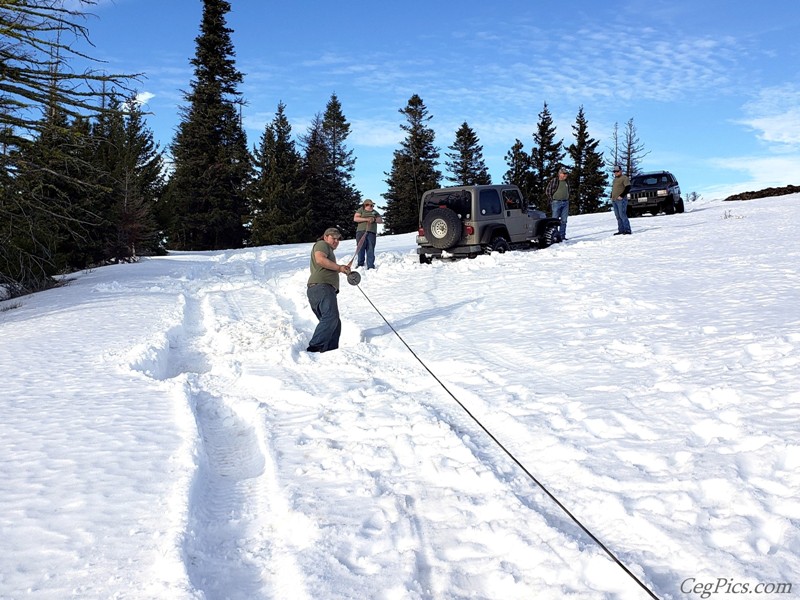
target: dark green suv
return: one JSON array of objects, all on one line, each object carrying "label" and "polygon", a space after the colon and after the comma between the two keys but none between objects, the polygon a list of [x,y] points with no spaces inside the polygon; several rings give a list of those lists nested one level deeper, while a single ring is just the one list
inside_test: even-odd
[{"label": "dark green suv", "polygon": [[627,212],[628,217],[636,217],[648,213],[655,216],[661,212],[667,214],[684,213],[684,204],[680,194],[680,188],[677,180],[674,175],[667,171],[657,171],[637,174],[632,177]]},{"label": "dark green suv", "polygon": [[474,185],[443,188],[425,191],[421,199],[419,217],[418,246],[417,251],[421,263],[429,263],[433,257],[473,257],[486,252],[504,252],[514,248],[546,247],[561,241],[559,234],[559,220],[547,217],[543,212],[528,207],[519,189],[512,185]]}]

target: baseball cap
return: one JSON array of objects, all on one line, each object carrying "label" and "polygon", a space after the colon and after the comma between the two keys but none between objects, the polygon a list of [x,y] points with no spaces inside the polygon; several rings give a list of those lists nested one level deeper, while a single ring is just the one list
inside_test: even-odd
[{"label": "baseball cap", "polygon": [[613,169],[614,172],[621,172],[622,170],[620,166],[619,165],[615,165]]},{"label": "baseball cap", "polygon": [[327,236],[331,236],[335,238],[341,239],[342,238],[342,234],[341,233],[338,229],[334,227],[329,227],[331,228],[326,229],[323,235],[323,237]]}]

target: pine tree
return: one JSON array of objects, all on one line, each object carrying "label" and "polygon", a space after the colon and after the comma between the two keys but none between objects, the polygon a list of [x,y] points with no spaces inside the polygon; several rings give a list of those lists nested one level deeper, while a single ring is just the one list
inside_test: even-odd
[{"label": "pine tree", "polygon": [[190,91],[183,95],[188,105],[181,108],[182,118],[172,145],[174,168],[166,193],[170,224],[168,232],[169,244],[172,248],[203,250],[243,247],[245,235],[244,221],[248,212],[247,191],[252,173],[252,161],[241,124],[239,110],[243,102],[236,88],[242,81],[242,75],[235,67],[231,31],[226,25],[225,15],[231,10],[227,0],[204,0],[200,34],[196,39],[196,56],[190,61],[195,69]]},{"label": "pine tree", "polygon": [[421,98],[414,93],[409,100],[405,108],[398,111],[406,117],[407,123],[399,125],[407,135],[394,153],[390,172],[386,174],[387,192],[382,195],[387,201],[384,217],[384,232],[388,234],[406,233],[417,230],[419,225],[419,207],[422,194],[429,189],[434,189],[440,187],[441,173],[437,168],[439,152],[434,145],[435,133],[427,124],[432,118]]},{"label": "pine tree", "polygon": [[308,226],[302,233],[302,241],[313,241],[319,238],[327,227],[336,226],[334,200],[338,187],[335,180],[333,171],[330,167],[329,155],[324,133],[322,116],[317,113],[312,120],[305,135],[301,136],[301,143],[303,147],[303,154],[301,170],[301,179],[303,183],[303,203],[309,207],[309,215]]},{"label": "pine tree", "polygon": [[465,121],[457,131],[453,145],[447,148],[452,151],[445,154],[451,160],[444,163],[451,174],[447,179],[457,185],[483,185],[492,183],[483,156],[483,148],[478,142],[478,137]]},{"label": "pine tree", "polygon": [[597,151],[599,141],[590,137],[588,131],[588,122],[585,117],[583,106],[580,106],[575,123],[572,127],[575,142],[568,147],[567,151],[572,161],[572,168],[568,176],[568,180],[572,193],[572,198],[575,214],[595,213],[601,210],[602,198],[607,182],[607,176],[604,171],[604,166],[602,153]]},{"label": "pine tree", "polygon": [[329,218],[331,223],[335,223],[345,237],[354,237],[357,225],[352,219],[361,202],[361,195],[352,184],[352,179],[356,160],[351,149],[345,145],[350,132],[350,126],[343,113],[342,106],[336,94],[332,94],[325,111],[322,122],[322,130],[328,154],[328,167],[331,171],[331,176],[334,183],[334,195],[331,202],[332,213]]},{"label": "pine tree", "polygon": [[318,238],[327,227],[337,226],[345,237],[353,237],[356,225],[353,221],[353,216],[360,203],[360,194],[354,187],[351,182],[355,162],[352,151],[347,148],[345,143],[350,127],[343,114],[338,98],[333,94],[327,105],[324,115],[316,115],[301,141],[304,147],[303,164],[301,176],[304,186],[305,201],[310,209],[310,228],[305,237]]},{"label": "pine tree", "polygon": [[[50,0],[20,0],[0,3],[0,73],[0,230],[0,285],[13,295],[31,292],[54,285],[52,275],[75,264],[76,256],[62,260],[58,255],[61,240],[80,240],[87,234],[83,225],[91,220],[81,202],[87,188],[93,184],[94,175],[80,163],[82,146],[87,145],[85,119],[101,112],[105,88],[97,90],[103,83],[124,87],[129,76],[103,73],[94,70],[72,71],[67,62],[76,56],[88,58],[69,41],[86,39],[89,31],[77,21],[85,16],[81,11]],[[83,119],[81,127],[73,127],[71,120]],[[74,197],[69,190],[82,192]]]},{"label": "pine tree", "polygon": [[506,155],[505,160],[509,168],[504,175],[503,182],[507,184],[516,185],[523,194],[523,198],[528,199],[530,195],[529,185],[531,180],[531,159],[527,152],[525,152],[523,143],[517,138],[514,144]]},{"label": "pine tree", "polygon": [[107,200],[101,214],[108,230],[104,233],[104,252],[106,260],[121,261],[131,261],[142,255],[151,255],[160,251],[160,243],[155,215],[156,207],[164,186],[164,176],[163,153],[154,141],[153,134],[145,125],[143,111],[132,95],[123,103],[114,97],[109,115],[100,119],[93,133],[97,149],[95,161],[102,174]]},{"label": "pine tree", "polygon": [[534,140],[534,145],[531,152],[531,177],[529,202],[541,210],[548,212],[550,208],[545,192],[547,183],[551,178],[556,176],[564,156],[563,145],[563,140],[555,142],[555,128],[552,117],[546,102],[540,114],[536,133],[533,134]]},{"label": "pine tree", "polygon": [[291,126],[285,114],[285,105],[281,102],[278,106],[274,119],[266,127],[261,139],[259,147],[254,151],[255,162],[258,173],[251,190],[251,202],[253,210],[252,232],[250,241],[251,245],[271,245],[300,242],[309,237],[310,219],[310,211],[301,184],[302,158],[291,138]]}]

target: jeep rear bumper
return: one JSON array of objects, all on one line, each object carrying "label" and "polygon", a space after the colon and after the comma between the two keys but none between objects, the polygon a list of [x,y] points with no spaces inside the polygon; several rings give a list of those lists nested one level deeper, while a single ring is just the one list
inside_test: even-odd
[{"label": "jeep rear bumper", "polygon": [[474,245],[458,246],[448,249],[443,249],[435,248],[432,246],[419,246],[417,249],[417,254],[422,255],[440,257],[443,255],[460,257],[469,256],[474,256],[484,252],[484,248],[479,244]]}]

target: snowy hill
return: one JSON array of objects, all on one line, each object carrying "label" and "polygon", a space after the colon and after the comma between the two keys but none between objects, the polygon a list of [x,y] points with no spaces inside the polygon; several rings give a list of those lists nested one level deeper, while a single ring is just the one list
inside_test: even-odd
[{"label": "snowy hill", "polygon": [[[744,584],[772,598],[800,580],[800,195],[737,203],[712,202],[688,206],[685,214],[634,219],[632,236],[611,236],[617,225],[610,213],[569,218],[569,242],[547,249],[419,265],[412,235],[378,238],[377,269],[364,274],[359,288],[343,284],[339,300],[344,324],[341,350],[315,356],[303,351],[316,323],[304,297],[310,244],[175,255],[78,274],[68,286],[13,301],[21,306],[0,313],[0,479],[0,598],[253,599],[475,599],[648,598],[699,598],[715,586],[713,598],[740,597]],[[527,469],[631,572],[630,576],[525,474]],[[338,248],[339,260],[348,259],[355,245],[350,239]],[[508,454],[464,411],[464,407],[508,450]]]}]

